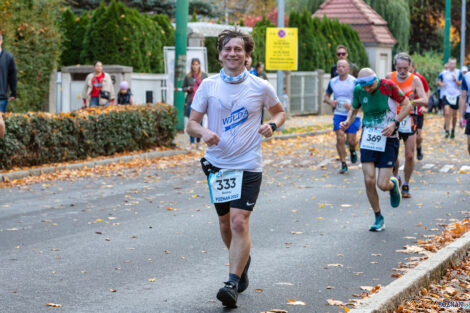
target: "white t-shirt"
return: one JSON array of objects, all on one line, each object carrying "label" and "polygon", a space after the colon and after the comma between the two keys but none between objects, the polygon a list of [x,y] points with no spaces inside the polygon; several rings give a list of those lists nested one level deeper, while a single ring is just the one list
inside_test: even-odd
[{"label": "white t-shirt", "polygon": [[459,81],[462,80],[462,75],[459,69],[454,69],[454,71],[445,70],[439,74],[438,79],[444,82],[446,86],[442,87],[441,86],[442,93],[441,91],[441,96],[447,96],[456,97],[460,96],[461,92],[460,88],[454,80],[454,78]]},{"label": "white t-shirt", "polygon": [[461,90],[466,90],[467,92],[467,104],[466,113],[470,113],[470,91],[469,93],[470,85],[470,71],[463,76]]},{"label": "white t-shirt", "polygon": [[334,94],[334,99],[338,101],[338,104],[334,112],[335,115],[339,115],[348,116],[348,111],[343,104],[344,102],[352,104],[353,98],[353,92],[356,85],[356,78],[349,74],[345,80],[341,80],[339,76],[333,77],[329,82],[326,92],[328,95]]},{"label": "white t-shirt", "polygon": [[273,88],[269,83],[262,79],[250,74],[243,83],[235,84],[225,83],[218,74],[204,80],[198,89],[191,105],[191,109],[201,113],[207,113],[208,119],[208,128],[219,136],[220,140],[218,144],[208,147],[205,154],[205,158],[216,167],[227,169],[237,169],[255,172],[262,172],[261,136],[258,132],[261,125],[262,106],[269,108],[280,102]]}]

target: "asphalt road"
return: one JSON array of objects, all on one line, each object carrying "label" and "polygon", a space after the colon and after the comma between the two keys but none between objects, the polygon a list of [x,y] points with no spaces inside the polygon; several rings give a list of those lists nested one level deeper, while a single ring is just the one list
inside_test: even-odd
[{"label": "asphalt road", "polygon": [[[214,297],[227,278],[228,254],[220,239],[215,211],[210,204],[205,178],[200,170],[196,156],[188,156],[188,161],[184,161],[176,168],[158,169],[154,166],[137,169],[126,169],[109,177],[85,178],[73,181],[57,181],[0,189],[0,312],[156,312],[160,313],[227,312]],[[411,256],[396,251],[422,237],[440,232],[444,223],[464,217],[469,209],[470,174],[459,173],[459,169],[470,164],[470,159],[464,149],[464,139],[460,132],[456,141],[428,141],[423,162],[418,162],[411,187],[413,198],[404,200],[399,208],[391,208],[388,194],[380,193],[386,228],[384,232],[372,233],[367,230],[374,220],[366,198],[361,170],[357,165],[350,167],[349,175],[339,175],[332,136],[312,137],[264,144],[265,161],[262,191],[251,220],[252,246],[252,264],[250,270],[250,286],[239,298],[239,308],[232,312],[249,313],[283,309],[293,312],[342,312],[340,308],[327,305],[327,298],[346,302],[362,290],[358,286],[386,285],[392,281],[393,268]],[[288,299],[303,301],[305,306],[286,305]],[[48,307],[46,303],[62,304],[60,308]],[[452,164],[447,173],[442,169]],[[341,264],[335,268],[327,264]]]}]

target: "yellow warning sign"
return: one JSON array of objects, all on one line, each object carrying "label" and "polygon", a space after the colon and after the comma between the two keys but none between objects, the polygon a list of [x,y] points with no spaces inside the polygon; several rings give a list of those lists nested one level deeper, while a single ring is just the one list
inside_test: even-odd
[{"label": "yellow warning sign", "polygon": [[298,48],[298,28],[266,28],[266,70],[297,70]]}]

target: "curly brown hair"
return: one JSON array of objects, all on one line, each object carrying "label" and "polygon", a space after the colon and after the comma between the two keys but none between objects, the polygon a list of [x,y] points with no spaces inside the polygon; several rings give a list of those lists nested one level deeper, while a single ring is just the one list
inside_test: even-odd
[{"label": "curly brown hair", "polygon": [[255,43],[251,35],[248,34],[243,32],[236,28],[234,29],[227,29],[221,32],[218,36],[217,47],[219,52],[221,52],[224,47],[231,39],[235,38],[239,38],[243,40],[244,44],[244,49],[246,53],[251,54],[251,53],[254,49]]}]

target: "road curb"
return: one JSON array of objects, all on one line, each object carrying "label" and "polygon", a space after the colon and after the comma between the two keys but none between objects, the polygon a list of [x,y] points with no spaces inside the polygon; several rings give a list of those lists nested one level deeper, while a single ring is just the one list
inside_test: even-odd
[{"label": "road curb", "polygon": [[418,294],[421,289],[428,286],[433,281],[439,281],[445,273],[446,269],[452,264],[456,264],[464,258],[470,246],[470,232],[467,233],[433,255],[413,269],[408,272],[379,291],[358,307],[349,311],[351,313],[372,313],[391,312],[404,301],[409,301],[413,297]]},{"label": "road curb", "polygon": [[[72,170],[82,169],[86,167],[89,168],[93,168],[99,165],[104,165],[117,162],[127,162],[136,159],[152,159],[183,154],[187,154],[190,152],[183,150],[167,150],[165,151],[160,151],[150,152],[132,155],[122,156],[99,160],[52,166],[44,167],[5,173],[0,173],[0,177],[1,181],[21,179],[30,176],[38,176],[45,173],[51,173],[67,169]],[[269,138],[264,138],[263,141],[269,141],[274,139],[279,140],[284,140],[299,137],[313,136],[327,133],[332,130],[321,130],[302,133],[296,133],[284,135],[279,135]]]},{"label": "road curb", "polygon": [[2,181],[19,179],[30,176],[38,176],[45,173],[50,173],[66,169],[73,170],[81,169],[86,167],[91,168],[95,167],[99,165],[104,165],[117,162],[127,162],[136,159],[150,159],[170,156],[182,154],[187,154],[187,151],[179,150],[167,150],[165,151],[160,151],[150,152],[132,155],[122,156],[99,160],[53,166],[44,167],[25,170],[7,173],[1,173],[0,176]]}]

